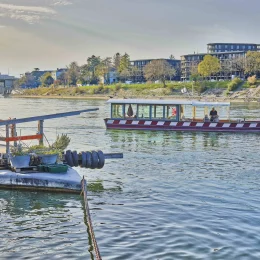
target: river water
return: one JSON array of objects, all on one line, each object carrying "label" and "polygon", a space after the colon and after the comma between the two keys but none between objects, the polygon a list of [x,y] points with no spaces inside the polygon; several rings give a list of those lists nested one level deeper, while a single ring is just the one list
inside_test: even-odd
[{"label": "river water", "polygon": [[[109,116],[109,106],[102,100],[6,99],[0,98],[0,118],[17,117],[17,118],[96,107],[101,109],[97,112],[45,122],[45,133],[49,142],[53,142],[57,134],[66,133],[71,137],[71,143],[69,148],[81,151],[100,149],[105,152],[124,152],[124,159],[116,160],[107,160],[105,167],[100,170],[77,169],[81,175],[87,177],[91,213],[96,237],[103,259],[229,259],[260,259],[260,199],[259,134],[147,132],[139,131],[115,131],[105,129],[103,118]],[[79,195],[56,194],[48,193],[0,190],[0,259],[93,259],[89,238],[84,220],[83,203]],[[232,104],[233,117],[260,119],[260,105]],[[36,133],[37,122],[24,125],[18,132],[22,134]]]}]

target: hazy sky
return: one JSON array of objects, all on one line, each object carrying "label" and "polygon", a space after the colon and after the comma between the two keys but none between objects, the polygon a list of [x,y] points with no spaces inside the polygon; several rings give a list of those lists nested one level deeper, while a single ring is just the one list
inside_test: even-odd
[{"label": "hazy sky", "polygon": [[196,52],[206,52],[206,44],[210,42],[239,42],[260,43],[259,25],[260,19],[259,15],[260,1],[256,0],[0,0],[0,31],[1,35],[0,46],[0,71],[3,75],[9,71],[11,75],[17,76],[36,67],[43,69],[55,69],[59,67],[64,67],[72,61],[77,61],[80,65],[84,63],[87,57],[93,54],[104,57],[113,56],[116,52],[129,53],[132,59],[151,58],[166,58],[173,54],[177,59],[181,55]]}]

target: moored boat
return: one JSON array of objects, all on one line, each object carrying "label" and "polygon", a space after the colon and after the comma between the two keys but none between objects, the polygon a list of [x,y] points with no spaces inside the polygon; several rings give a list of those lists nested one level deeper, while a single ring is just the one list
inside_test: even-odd
[{"label": "moored boat", "polygon": [[143,130],[185,131],[208,132],[253,132],[260,133],[260,121],[251,121],[244,118],[238,119],[230,119],[230,102],[209,102],[193,101],[171,100],[159,100],[137,99],[111,99],[106,102],[110,103],[110,118],[106,118],[105,122],[107,129]]},{"label": "moored boat", "polygon": [[[93,151],[79,152],[68,150],[62,153],[58,164],[56,150],[54,154],[44,154],[33,152],[26,151],[28,152],[19,151],[19,144],[21,141],[32,140],[39,140],[39,148],[43,148],[44,129],[43,124],[45,120],[53,119],[78,115],[82,113],[97,111],[99,109],[86,109],[76,111],[32,117],[17,119],[0,120],[0,126],[5,127],[5,137],[1,136],[0,141],[5,142],[5,146],[0,146],[0,188],[15,189],[22,189],[38,191],[46,191],[79,193],[82,189],[82,177],[72,166],[93,169],[100,169],[104,167],[105,159],[112,159],[121,158],[124,156],[119,153],[114,153],[104,154],[101,150]],[[28,135],[18,136],[16,130],[16,125],[18,124],[30,122],[36,122],[38,121],[38,132],[34,135]],[[11,143],[13,142],[12,148],[17,151],[16,155],[11,149]]]}]

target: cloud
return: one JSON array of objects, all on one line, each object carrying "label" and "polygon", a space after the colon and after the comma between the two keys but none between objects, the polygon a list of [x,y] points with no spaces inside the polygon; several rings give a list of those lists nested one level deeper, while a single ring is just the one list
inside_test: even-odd
[{"label": "cloud", "polygon": [[71,5],[72,3],[72,2],[65,0],[54,0],[52,4],[50,5],[55,6],[62,6]]},{"label": "cloud", "polygon": [[4,4],[0,3],[0,17],[7,17],[12,19],[21,20],[22,20],[30,24],[38,23],[41,19],[46,19],[56,14],[56,11],[48,7],[36,6],[26,6],[10,4]]}]

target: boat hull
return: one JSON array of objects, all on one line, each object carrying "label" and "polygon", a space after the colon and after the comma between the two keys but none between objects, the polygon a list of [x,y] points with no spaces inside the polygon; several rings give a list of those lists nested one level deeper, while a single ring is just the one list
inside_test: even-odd
[{"label": "boat hull", "polygon": [[20,189],[38,191],[66,192],[67,193],[80,193],[81,189],[81,177],[78,172],[71,168],[69,168],[67,172],[63,173],[58,173],[56,174],[43,172],[27,173],[26,172],[20,173],[13,172],[9,170],[0,170],[0,188],[11,189]]},{"label": "boat hull", "polygon": [[182,131],[205,132],[253,132],[260,133],[260,122],[246,122],[228,123],[218,122],[220,123],[204,122],[175,122],[163,120],[123,120],[105,119],[105,122],[107,129],[138,130],[153,130],[176,131]]}]

